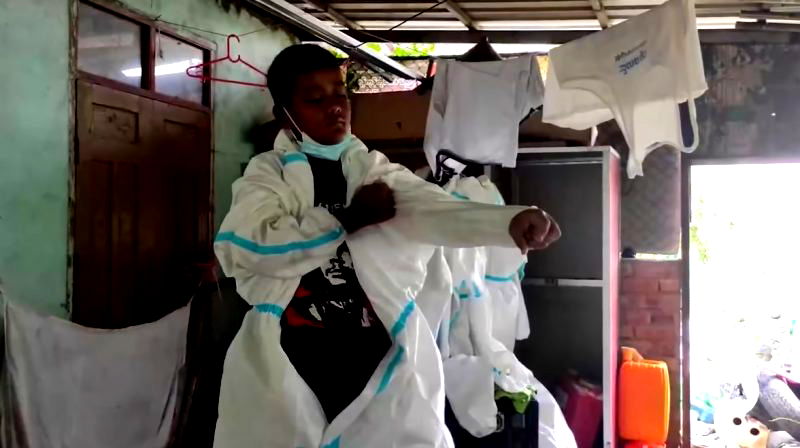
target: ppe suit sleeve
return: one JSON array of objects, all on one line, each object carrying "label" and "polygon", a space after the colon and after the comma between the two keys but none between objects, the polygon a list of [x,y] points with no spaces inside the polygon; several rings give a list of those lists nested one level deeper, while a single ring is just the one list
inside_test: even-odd
[{"label": "ppe suit sleeve", "polygon": [[243,177],[234,183],[232,205],[222,224],[214,245],[215,252],[226,275],[234,277],[253,274],[278,278],[295,278],[313,270],[332,257],[346,235],[338,221],[323,207],[309,207],[303,210],[299,197],[282,178],[279,158],[273,154],[267,153],[253,159],[248,166]]},{"label": "ppe suit sleeve", "polygon": [[453,197],[439,187],[420,178],[402,166],[388,162],[385,156],[376,151],[372,151],[359,162],[370,166],[361,168],[368,173],[364,183],[368,184],[380,180],[386,183],[394,192],[397,214],[394,221],[399,231],[412,241],[431,245],[462,248],[488,246],[517,247],[509,234],[509,225],[512,218],[529,207],[521,206],[501,206],[464,201]]}]

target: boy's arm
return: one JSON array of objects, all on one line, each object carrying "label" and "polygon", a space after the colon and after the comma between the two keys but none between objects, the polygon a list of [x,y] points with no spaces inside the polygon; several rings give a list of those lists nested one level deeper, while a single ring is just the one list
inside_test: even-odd
[{"label": "boy's arm", "polygon": [[533,212],[547,216],[538,210],[522,206],[501,206],[477,203],[456,199],[437,186],[425,181],[399,165],[391,163],[380,152],[372,151],[359,162],[365,164],[362,168],[368,172],[366,183],[382,180],[393,190],[397,213],[394,223],[409,239],[421,243],[451,247],[477,247],[484,246],[517,247],[523,250],[543,248],[560,236],[556,225],[551,229],[543,229],[546,234],[552,229],[553,234],[548,234],[540,248],[531,240],[538,239],[530,232],[529,224],[537,219]]},{"label": "boy's arm", "polygon": [[214,245],[215,252],[226,275],[236,277],[239,272],[282,278],[293,278],[311,271],[333,256],[344,238],[345,232],[341,225],[325,208],[319,207],[308,208],[302,215],[295,194],[282,179],[277,158],[269,153],[252,159],[243,176],[233,184],[233,203],[223,222]]},{"label": "boy's arm", "polygon": [[478,247],[485,246],[518,247],[509,232],[509,226],[513,218],[529,208],[516,206],[506,207],[460,200],[453,197],[440,188],[420,179],[414,179],[404,175],[393,186],[397,205],[397,213],[398,225],[410,238],[422,243],[452,247]]}]

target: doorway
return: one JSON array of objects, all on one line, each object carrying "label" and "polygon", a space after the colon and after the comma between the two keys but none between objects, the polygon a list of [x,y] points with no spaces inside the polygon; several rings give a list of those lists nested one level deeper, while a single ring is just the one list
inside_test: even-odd
[{"label": "doorway", "polygon": [[118,328],[154,321],[185,304],[197,288],[200,276],[196,266],[211,259],[212,201],[211,109],[208,86],[186,75],[186,67],[208,60],[210,53],[205,47],[155,28],[153,24],[126,11],[113,9],[102,3],[81,1],[78,5],[77,62],[74,169],[75,200],[72,233],[74,239],[72,320],[87,327]]},{"label": "doorway", "polygon": [[[800,310],[799,260],[800,248],[800,207],[796,198],[800,188],[800,163],[762,163],[756,164],[692,165],[690,174],[691,190],[691,221],[689,229],[690,269],[689,326],[690,344],[691,442],[694,447],[773,447],[776,432],[782,430],[797,434],[800,424],[789,421],[800,413],[800,400],[792,389],[800,390]],[[781,405],[775,402],[775,390],[780,393]]]}]

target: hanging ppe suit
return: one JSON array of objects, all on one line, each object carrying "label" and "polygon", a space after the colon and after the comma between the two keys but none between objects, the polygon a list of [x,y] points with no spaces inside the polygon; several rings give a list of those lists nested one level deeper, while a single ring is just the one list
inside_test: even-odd
[{"label": "hanging ppe suit", "polygon": [[[530,336],[530,326],[525,303],[521,287],[527,256],[521,255],[519,250],[513,248],[487,247],[487,260],[485,280],[487,289],[491,298],[492,332],[494,338],[501,342],[509,351],[513,352],[516,340],[524,340]],[[493,183],[481,180],[487,194],[487,201],[494,197],[494,203],[498,205],[505,205],[505,201]]]},{"label": "hanging ppe suit", "polygon": [[[427,263],[425,280],[422,288],[418,294],[416,302],[420,311],[425,318],[434,337],[442,359],[449,358],[449,328],[450,302],[453,289],[452,275],[445,256],[443,247],[436,247],[430,259]],[[424,167],[413,173],[422,179],[428,179],[431,173],[431,168]]]},{"label": "hanging ppe suit", "polygon": [[[449,330],[449,358],[444,360],[445,391],[454,413],[462,427],[477,437],[483,437],[495,431],[497,426],[497,409],[494,398],[495,386],[510,393],[524,392],[533,385],[534,379],[532,373],[518,361],[514,355],[492,336],[492,312],[491,297],[485,281],[487,261],[487,247],[471,248],[445,248],[445,255],[452,277],[454,288],[451,302]],[[487,178],[462,177],[452,179],[444,188],[457,199],[485,203],[494,203],[496,190],[489,189],[485,186],[492,183]]]},{"label": "hanging ppe suit", "polygon": [[519,259],[519,250],[492,247],[487,249],[487,272],[485,278],[486,286],[491,297],[492,315],[492,335],[509,350],[513,352],[516,341],[527,339],[531,333],[528,315],[521,287],[525,266],[524,261],[516,266],[516,270],[512,268]]},{"label": "hanging ppe suit", "polygon": [[[305,156],[285,133],[278,134],[274,150],[254,157],[243,175],[233,186],[233,204],[215,241],[215,252],[226,275],[235,277],[239,294],[253,305],[227,353],[222,380],[215,448],[287,447],[389,447],[396,448],[449,447],[453,444],[444,423],[443,375],[439,354],[429,327],[414,301],[425,280],[425,268],[436,246],[472,247],[489,245],[515,247],[508,231],[509,221],[527,207],[504,207],[460,202],[421,179],[376,151],[371,152],[355,138],[341,156],[342,171],[347,182],[347,205],[359,187],[380,180],[393,190],[398,215],[389,221],[347,235],[337,220],[323,207],[313,207],[313,176]],[[393,343],[360,395],[329,423],[316,397],[291,364],[280,344],[280,317],[298,287],[301,276],[328,261],[342,242],[347,241],[359,282]]]},{"label": "hanging ppe suit", "polygon": [[[481,248],[445,249],[446,258],[451,269],[454,291],[451,302],[450,341],[450,358],[444,360],[445,392],[459,424],[476,437],[482,437],[496,431],[495,387],[512,394],[534,389],[539,407],[538,445],[542,448],[576,448],[575,439],[554,397],[515,356],[513,351],[494,337],[493,293],[506,293],[492,286],[487,277],[510,271],[514,274],[526,258],[518,249],[508,248],[507,252],[495,246]],[[459,178],[451,180],[445,187],[454,197],[467,201],[497,203],[503,201],[495,185],[485,175],[478,178]],[[496,249],[493,270],[489,271],[489,257]]]},{"label": "hanging ppe suit", "polygon": [[449,350],[449,345],[445,342],[449,331],[442,323],[448,314],[453,287],[452,276],[444,254],[444,248],[437,246],[427,264],[425,280],[422,289],[418,294],[416,301],[420,311],[429,325],[432,334],[437,341],[437,345],[443,353]]}]

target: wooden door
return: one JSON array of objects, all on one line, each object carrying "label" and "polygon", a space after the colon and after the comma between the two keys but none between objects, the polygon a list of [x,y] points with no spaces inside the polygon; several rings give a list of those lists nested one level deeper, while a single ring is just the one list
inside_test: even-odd
[{"label": "wooden door", "polygon": [[193,265],[210,257],[211,187],[210,118],[207,113],[173,105],[79,80],[77,106],[76,194],[74,237],[75,242],[73,320],[83,325],[106,328],[117,328],[155,320],[187,302],[198,282]]}]

